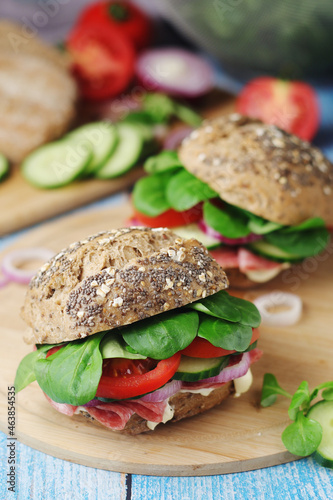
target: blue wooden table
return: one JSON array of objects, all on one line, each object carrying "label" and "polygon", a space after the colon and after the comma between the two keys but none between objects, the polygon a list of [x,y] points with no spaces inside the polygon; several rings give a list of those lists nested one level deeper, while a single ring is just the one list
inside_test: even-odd
[{"label": "blue wooden table", "polygon": [[[16,442],[16,486],[15,493],[8,491],[8,440],[6,434],[0,433],[0,499],[26,500],[31,499],[49,500],[53,499],[70,500],[74,499],[105,500],[202,500],[264,500],[268,499],[281,500],[307,500],[312,499],[329,500],[333,499],[333,471],[319,466],[311,457],[283,465],[253,471],[217,476],[191,477],[158,477],[123,474],[90,468],[61,460],[42,453],[20,443]],[[79,215],[86,210],[95,210],[103,207],[116,205],[124,201],[123,195],[117,195],[76,211]],[[30,230],[30,228],[0,239],[0,251]]]}]

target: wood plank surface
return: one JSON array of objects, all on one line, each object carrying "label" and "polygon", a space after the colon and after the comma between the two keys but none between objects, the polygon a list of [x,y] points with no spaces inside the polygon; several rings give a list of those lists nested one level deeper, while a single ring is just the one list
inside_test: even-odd
[{"label": "wood plank surface", "polygon": [[[15,166],[8,178],[0,184],[0,236],[32,225],[104,197],[132,186],[137,179],[142,176],[143,170],[139,168],[135,168],[127,174],[111,180],[104,180],[88,179],[75,182],[61,188],[50,190],[39,189],[32,186],[20,175],[19,167]],[[208,95],[203,102],[198,104],[198,109],[206,117],[212,117],[218,114],[227,113],[233,110],[234,101],[229,95],[222,92],[217,91]],[[81,110],[79,114],[85,114],[85,122],[92,114],[95,122],[99,117],[91,110]]]},{"label": "wood plank surface", "polygon": [[[264,350],[264,357],[253,366],[254,383],[249,392],[239,398],[231,398],[209,412],[174,424],[161,425],[152,433],[131,437],[117,434],[79,418],[70,418],[56,412],[47,403],[36,382],[17,395],[17,435],[20,441],[34,448],[57,457],[81,464],[112,471],[164,476],[182,476],[220,474],[250,470],[287,462],[295,458],[285,450],[280,438],[282,430],[288,423],[288,401],[279,397],[278,404],[266,409],[260,408],[259,403],[262,380],[264,372],[273,372],[286,390],[293,392],[302,380],[308,380],[311,387],[331,378],[333,370],[332,326],[333,314],[331,304],[332,296],[333,262],[331,248],[320,260],[312,259],[312,264],[295,269],[293,279],[277,278],[270,284],[245,294],[247,298],[253,298],[267,291],[276,289],[295,292],[302,297],[304,306],[303,316],[297,325],[281,328],[261,327],[260,347]],[[121,226],[130,213],[130,206],[125,206],[67,217],[31,231],[14,245],[15,248],[42,246],[58,251],[71,242],[104,229]],[[5,396],[7,385],[12,385],[19,360],[32,349],[21,341],[25,327],[19,315],[26,288],[21,285],[11,284],[0,290],[0,344],[3,355],[1,378],[1,394]],[[0,429],[6,432],[6,411],[5,398],[1,397]]]}]

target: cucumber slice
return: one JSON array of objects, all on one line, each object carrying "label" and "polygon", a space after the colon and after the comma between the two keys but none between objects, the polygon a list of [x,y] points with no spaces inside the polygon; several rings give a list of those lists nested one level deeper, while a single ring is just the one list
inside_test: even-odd
[{"label": "cucumber slice", "polygon": [[80,176],[90,162],[92,157],[92,150],[88,147],[79,153],[75,149],[71,143],[65,140],[50,143],[36,150],[27,157],[22,164],[22,173],[26,180],[33,185],[40,188],[57,188],[68,184]]},{"label": "cucumber slice", "polygon": [[292,261],[298,261],[303,259],[300,256],[295,254],[289,253],[263,240],[259,240],[247,245],[253,252],[269,258],[272,260],[275,260],[279,262]]},{"label": "cucumber slice", "polygon": [[326,467],[333,468],[333,401],[323,400],[317,403],[311,408],[307,414],[307,417],[318,422],[321,426],[323,430],[323,436],[320,444],[313,456],[317,462]]},{"label": "cucumber slice", "polygon": [[218,240],[205,234],[199,227],[196,223],[185,226],[181,226],[173,228],[173,232],[178,235],[182,238],[187,239],[192,239],[190,238],[196,239],[203,244],[206,248],[211,249],[221,245],[221,242]]},{"label": "cucumber slice", "polygon": [[9,163],[6,157],[1,153],[0,154],[0,181],[1,181],[5,178],[9,171]]},{"label": "cucumber slice", "polygon": [[277,223],[271,222],[267,222],[267,223],[263,225],[259,224],[254,220],[250,220],[248,224],[248,227],[251,231],[252,232],[256,234],[265,234],[276,230],[283,227],[283,225]]},{"label": "cucumber slice", "polygon": [[79,153],[87,148],[92,150],[92,158],[86,169],[83,173],[87,175],[93,174],[106,163],[107,159],[110,157],[116,146],[118,141],[118,134],[115,126],[107,122],[99,121],[101,122],[90,123],[82,126],[66,135],[65,139],[71,141],[76,149]]},{"label": "cucumber slice", "polygon": [[228,364],[229,360],[229,356],[226,356],[214,358],[195,358],[182,355],[179,367],[173,377],[174,379],[186,381],[196,381],[212,377],[218,375],[224,367]]},{"label": "cucumber slice", "polygon": [[119,141],[114,151],[111,156],[106,162],[101,169],[98,170],[95,175],[101,179],[109,179],[123,174],[129,170],[137,163],[140,158],[144,143],[142,130],[137,125],[124,123],[117,126]]}]

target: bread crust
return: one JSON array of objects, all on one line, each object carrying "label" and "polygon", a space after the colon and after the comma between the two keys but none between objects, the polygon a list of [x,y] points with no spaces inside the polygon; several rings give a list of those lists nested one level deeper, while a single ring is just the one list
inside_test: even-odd
[{"label": "bread crust", "polygon": [[228,287],[228,280],[223,270],[209,254],[206,248],[196,240],[183,240],[167,229],[153,229],[136,227],[103,232],[71,245],[60,252],[44,265],[30,283],[21,315],[31,328],[32,336],[27,341],[33,343],[56,343],[79,339],[95,333],[119,327],[187,304]]},{"label": "bread crust", "polygon": [[272,221],[285,225],[293,225],[298,224],[311,217],[322,217],[329,226],[333,225],[333,166],[319,149],[293,135],[287,133],[272,125],[265,124],[260,121],[234,113],[207,121],[182,142],[179,152],[179,156],[186,169],[214,189],[223,200]]},{"label": "bread crust", "polygon": [[28,38],[24,36],[24,32],[20,26],[7,21],[0,21],[0,110],[3,123],[0,133],[0,151],[13,162],[19,163],[33,150],[43,144],[60,136],[66,131],[74,117],[77,97],[77,89],[76,84],[69,71],[67,57],[57,50],[48,46],[36,36]]},{"label": "bread crust", "polygon": [[[204,396],[199,393],[181,392],[177,393],[169,399],[169,403],[174,411],[173,418],[166,422],[176,422],[182,419],[191,417],[206,411],[218,405],[232,394],[235,392],[233,380],[215,389],[208,395]],[[123,430],[119,431],[112,431],[128,435],[136,435],[151,431],[153,430],[147,426],[147,421],[138,415],[133,413]],[[88,419],[96,425],[106,428],[90,415],[86,412],[82,412],[79,414]]]}]

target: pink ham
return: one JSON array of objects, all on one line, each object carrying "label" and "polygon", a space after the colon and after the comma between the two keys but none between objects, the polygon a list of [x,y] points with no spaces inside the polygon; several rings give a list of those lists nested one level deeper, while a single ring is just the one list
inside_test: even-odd
[{"label": "pink ham", "polygon": [[241,246],[238,250],[238,262],[240,271],[244,273],[251,270],[259,270],[272,269],[280,267],[283,264],[272,261],[260,256],[254,254],[245,248]]},{"label": "pink ham", "polygon": [[239,267],[238,256],[238,247],[234,247],[230,248],[226,247],[222,247],[215,250],[210,250],[211,255],[218,263],[223,269],[237,268]]},{"label": "pink ham", "polygon": [[68,416],[73,416],[74,413],[77,408],[77,406],[69,405],[71,404],[66,404],[58,403],[54,401],[50,398],[44,393],[45,396],[51,406],[59,412],[64,414]]},{"label": "pink ham", "polygon": [[154,403],[143,402],[136,400],[131,401],[124,401],[120,403],[102,403],[96,407],[92,408],[86,408],[90,415],[103,425],[114,430],[123,430],[130,417],[135,413],[147,420],[160,423],[163,418],[164,412],[167,402],[165,401]]}]

